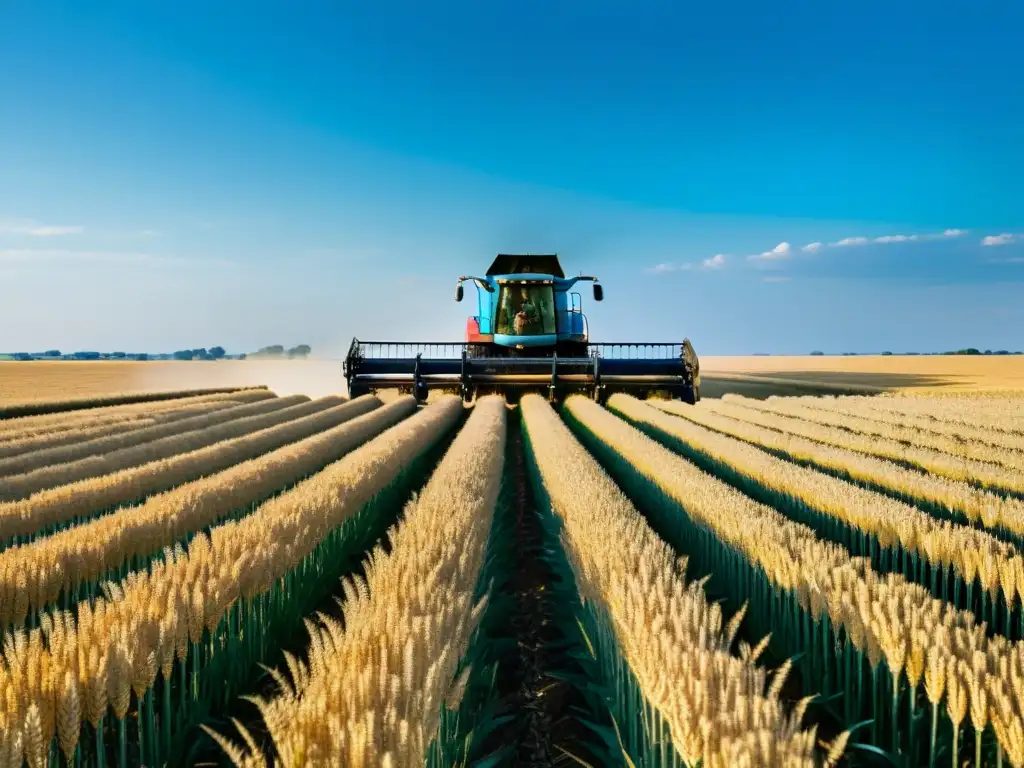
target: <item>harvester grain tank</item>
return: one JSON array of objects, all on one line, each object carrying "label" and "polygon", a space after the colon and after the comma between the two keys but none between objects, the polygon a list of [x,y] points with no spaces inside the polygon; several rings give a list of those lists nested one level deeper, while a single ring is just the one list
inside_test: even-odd
[{"label": "harvester grain tank", "polygon": [[410,392],[423,401],[433,389],[459,393],[467,402],[488,393],[503,393],[510,402],[526,391],[543,392],[554,401],[573,393],[585,393],[602,402],[614,392],[629,392],[641,397],[658,394],[694,404],[700,399],[699,361],[688,338],[680,342],[591,342],[580,294],[572,290],[579,282],[592,282],[594,301],[603,301],[603,289],[596,277],[582,275],[566,277],[556,255],[526,255],[498,254],[484,276],[460,276],[457,282],[455,301],[463,301],[465,282],[477,288],[477,313],[468,318],[463,342],[386,342],[353,340],[343,367],[351,396],[391,389]]}]

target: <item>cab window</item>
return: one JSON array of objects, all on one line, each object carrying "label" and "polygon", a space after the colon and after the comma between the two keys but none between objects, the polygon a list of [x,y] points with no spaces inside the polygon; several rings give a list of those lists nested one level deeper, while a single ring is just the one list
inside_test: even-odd
[{"label": "cab window", "polygon": [[501,334],[522,336],[552,334],[556,334],[553,294],[552,285],[507,284],[500,287],[496,333]]}]

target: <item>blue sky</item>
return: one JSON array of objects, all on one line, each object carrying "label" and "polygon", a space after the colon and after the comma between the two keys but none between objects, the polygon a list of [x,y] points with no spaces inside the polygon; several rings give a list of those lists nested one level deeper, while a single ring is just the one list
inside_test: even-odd
[{"label": "blue sky", "polygon": [[320,353],[341,356],[350,338],[460,339],[469,305],[453,302],[455,276],[482,270],[497,251],[558,251],[568,271],[596,273],[606,286],[605,303],[585,302],[594,340],[672,340],[688,335],[701,354],[1024,347],[1024,63],[1019,52],[1024,6],[1017,2],[719,4],[571,2],[470,3],[6,3],[0,13],[0,350],[79,349],[165,350],[219,344],[238,352],[273,343],[309,343]]}]

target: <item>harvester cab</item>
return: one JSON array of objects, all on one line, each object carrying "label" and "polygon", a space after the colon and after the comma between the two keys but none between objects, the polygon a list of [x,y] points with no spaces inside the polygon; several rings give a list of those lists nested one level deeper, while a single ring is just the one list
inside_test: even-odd
[{"label": "harvester cab", "polygon": [[554,401],[573,393],[585,393],[602,403],[612,392],[627,391],[642,397],[660,393],[693,404],[699,400],[699,361],[689,341],[592,343],[580,293],[571,290],[580,282],[591,282],[595,301],[603,301],[603,289],[596,277],[581,275],[566,278],[556,255],[498,255],[483,276],[460,276],[457,281],[455,301],[463,301],[466,282],[477,288],[477,312],[468,318],[463,342],[376,342],[353,339],[343,368],[351,397],[384,389],[397,389],[425,400],[430,390],[455,391],[468,402],[483,394],[503,393],[510,402],[526,391],[541,391]]}]

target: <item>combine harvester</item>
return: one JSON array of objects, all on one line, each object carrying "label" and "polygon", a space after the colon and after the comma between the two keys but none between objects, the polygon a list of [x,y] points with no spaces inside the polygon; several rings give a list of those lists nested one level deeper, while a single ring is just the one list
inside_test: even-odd
[{"label": "combine harvester", "polygon": [[595,302],[603,300],[603,289],[594,276],[565,277],[556,255],[500,255],[496,257],[484,277],[464,276],[458,279],[455,301],[463,300],[463,282],[471,281],[477,286],[478,314],[467,319],[465,342],[386,342],[353,340],[343,367],[351,397],[391,388],[414,394],[422,403],[432,390],[459,393],[467,403],[484,394],[502,393],[510,403],[526,392],[540,392],[557,402],[574,393],[585,393],[602,403],[614,392],[629,392],[641,398],[659,394],[694,404],[700,399],[699,361],[688,338],[679,343],[591,343],[579,293],[569,292],[578,281],[592,281]]}]

